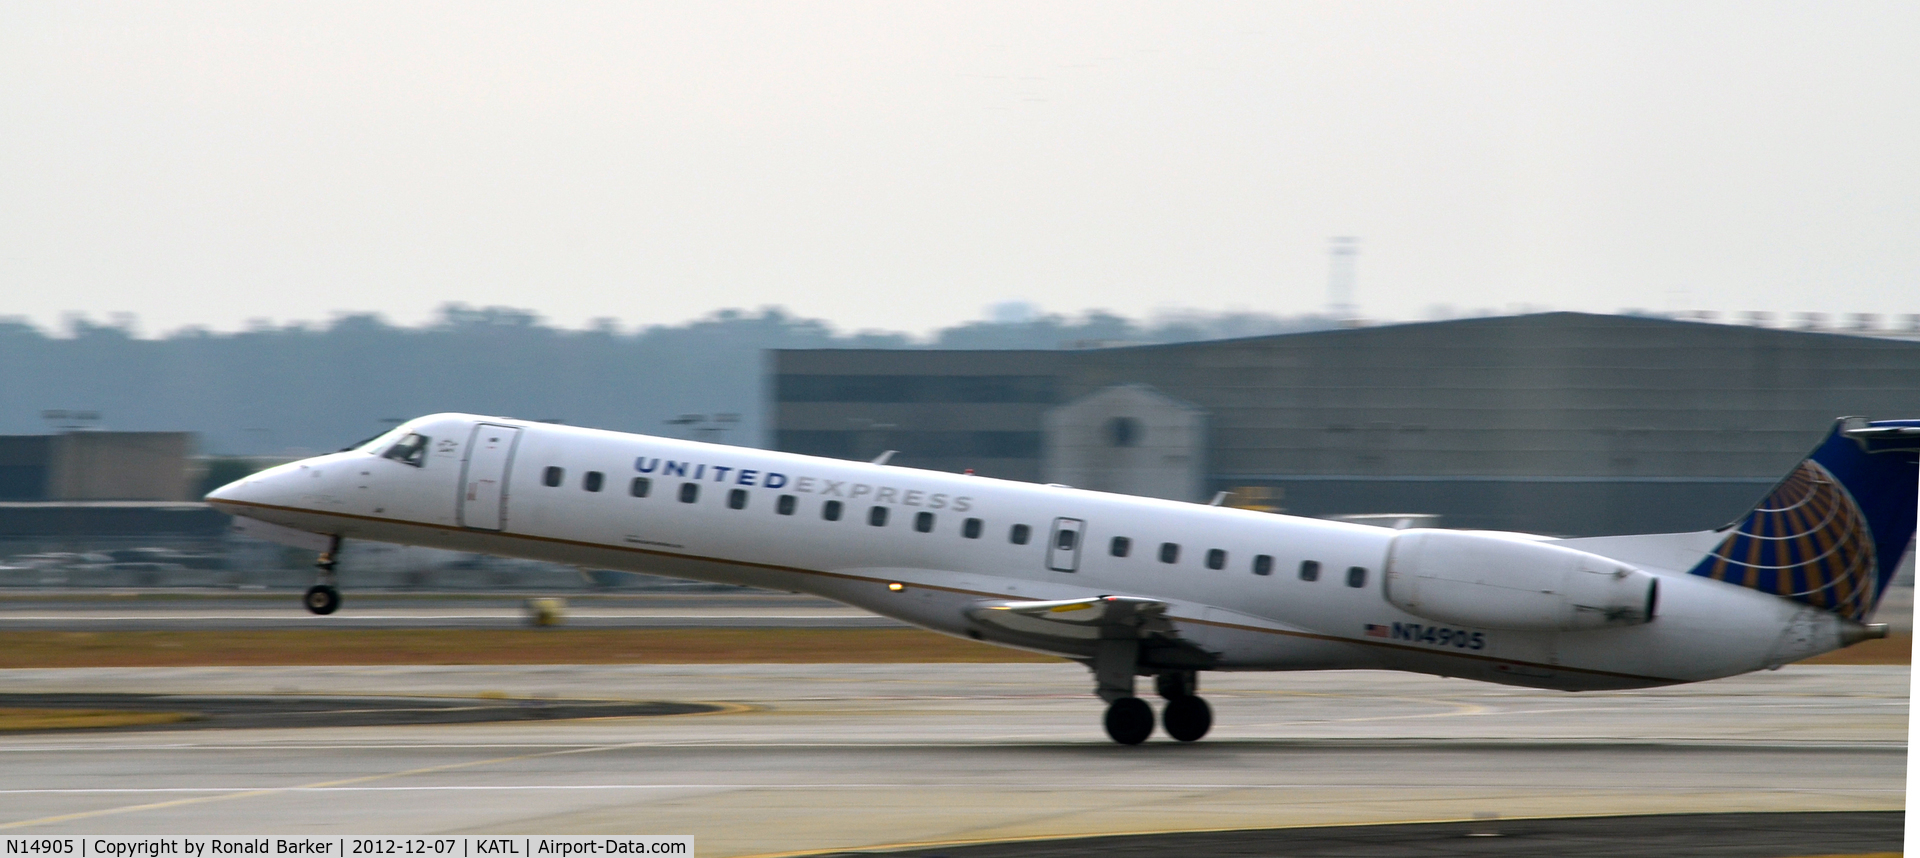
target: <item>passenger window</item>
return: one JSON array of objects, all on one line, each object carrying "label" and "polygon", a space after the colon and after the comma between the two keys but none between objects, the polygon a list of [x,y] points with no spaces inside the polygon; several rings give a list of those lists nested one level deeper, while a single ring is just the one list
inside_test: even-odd
[{"label": "passenger window", "polygon": [[1347,572],[1346,582],[1347,586],[1354,588],[1360,588],[1365,586],[1367,575],[1367,568],[1355,566],[1348,569]]},{"label": "passenger window", "polygon": [[1076,540],[1076,532],[1062,529],[1056,535],[1056,549],[1063,551],[1070,551],[1074,549]]},{"label": "passenger window", "polygon": [[1129,556],[1131,542],[1130,538],[1122,536],[1116,536],[1111,539],[1110,544],[1110,552],[1111,556],[1123,558]]},{"label": "passenger window", "polygon": [[679,502],[691,504],[697,501],[699,493],[699,484],[690,482],[686,482],[681,484],[679,491]]},{"label": "passenger window", "polygon": [[604,485],[604,473],[596,471],[589,471],[584,475],[582,486],[587,492],[600,492]]},{"label": "passenger window", "polygon": [[1009,535],[1009,539],[1012,544],[1019,545],[1025,545],[1030,541],[1031,529],[1027,524],[1015,524],[1010,528]]},{"label": "passenger window", "polygon": [[983,521],[978,518],[968,518],[963,523],[962,534],[964,538],[972,539],[976,539],[980,537],[983,529]]},{"label": "passenger window", "polygon": [[634,477],[630,484],[630,495],[637,498],[643,498],[648,496],[650,492],[650,479],[646,477]]},{"label": "passenger window", "polygon": [[430,439],[426,436],[415,433],[406,436],[387,450],[382,456],[416,467],[423,467]]},{"label": "passenger window", "polygon": [[1254,575],[1266,576],[1271,575],[1274,562],[1273,556],[1261,554],[1255,557],[1253,563],[1252,570]]},{"label": "passenger window", "polygon": [[544,469],[543,478],[543,484],[548,487],[557,487],[561,485],[564,480],[564,469],[556,466],[550,466]]},{"label": "passenger window", "polygon": [[797,505],[797,500],[796,496],[789,494],[784,494],[779,496],[776,505],[776,512],[781,515],[793,515]]},{"label": "passenger window", "polygon": [[1299,576],[1300,580],[1310,582],[1317,581],[1320,570],[1320,562],[1310,560],[1301,562],[1299,569]]},{"label": "passenger window", "polygon": [[829,500],[824,503],[822,507],[822,518],[827,521],[836,521],[840,520],[842,513],[842,502],[835,500]]},{"label": "passenger window", "polygon": [[933,530],[935,522],[935,517],[933,513],[924,511],[916,514],[914,527],[916,531],[923,533],[928,533]]},{"label": "passenger window", "polygon": [[729,492],[728,505],[730,509],[740,510],[746,508],[748,500],[748,492],[743,489],[734,489]]},{"label": "passenger window", "polygon": [[886,525],[888,518],[889,511],[887,507],[876,505],[870,508],[869,515],[869,525],[878,527]]},{"label": "passenger window", "polygon": [[1207,554],[1205,563],[1207,568],[1214,570],[1219,570],[1224,569],[1227,559],[1227,555],[1225,551],[1220,549],[1210,549]]},{"label": "passenger window", "polygon": [[1177,563],[1180,549],[1178,544],[1168,542],[1161,544],[1159,551],[1159,560],[1163,563],[1170,564]]}]

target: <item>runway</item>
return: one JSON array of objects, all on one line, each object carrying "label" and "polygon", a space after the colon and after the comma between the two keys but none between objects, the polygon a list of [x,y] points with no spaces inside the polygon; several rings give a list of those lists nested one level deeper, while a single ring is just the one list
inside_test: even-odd
[{"label": "runway", "polygon": [[1215,733],[1193,746],[1157,739],[1134,749],[1106,741],[1085,670],[1075,665],[679,665],[673,666],[104,669],[0,671],[0,686],[14,693],[357,694],[707,702],[726,705],[716,714],[450,725],[124,731],[0,736],[0,833],[693,833],[703,857],[1069,836],[1290,826],[1630,813],[1899,810],[1904,804],[1908,668],[1814,665],[1665,690],[1571,695],[1376,672],[1208,675],[1203,690],[1216,708]]}]

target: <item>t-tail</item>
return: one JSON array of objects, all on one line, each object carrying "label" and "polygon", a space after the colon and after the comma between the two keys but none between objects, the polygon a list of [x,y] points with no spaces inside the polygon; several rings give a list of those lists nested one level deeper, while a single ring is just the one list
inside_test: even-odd
[{"label": "t-tail", "polygon": [[1920,419],[1870,422],[1862,418],[1842,418],[1816,449],[1765,496],[1755,508],[1724,530],[1725,537],[1690,573],[1780,596],[1861,623],[1873,612],[1914,537],[1920,480]]}]

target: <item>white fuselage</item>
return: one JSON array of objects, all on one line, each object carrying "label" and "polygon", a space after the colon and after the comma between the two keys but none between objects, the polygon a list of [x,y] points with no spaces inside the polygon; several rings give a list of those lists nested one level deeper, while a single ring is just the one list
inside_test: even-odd
[{"label": "white fuselage", "polygon": [[[1451,626],[1405,612],[1381,596],[1391,530],[1227,508],[473,415],[444,414],[420,418],[361,448],[279,466],[217,491],[208,500],[235,514],[305,531],[812,593],[942,632],[1085,659],[1090,649],[1009,637],[969,619],[968,608],[987,600],[1062,600],[1104,595],[1141,596],[1165,602],[1179,638],[1205,653],[1204,669],[1255,670],[1386,668],[1567,690],[1639,687],[1716,678],[1780,664],[1840,645],[1833,618],[1773,596],[1676,571],[1687,567],[1644,556],[1623,558],[1660,579],[1657,618],[1639,625],[1576,631],[1529,631]],[[384,446],[411,432],[431,440],[413,463],[382,455]],[[1125,556],[1115,556],[1115,537],[1128,541]],[[632,493],[636,477],[646,481],[644,498]],[[1318,570],[1314,580],[1303,580],[1303,563]],[[837,502],[838,521],[824,515]]]}]

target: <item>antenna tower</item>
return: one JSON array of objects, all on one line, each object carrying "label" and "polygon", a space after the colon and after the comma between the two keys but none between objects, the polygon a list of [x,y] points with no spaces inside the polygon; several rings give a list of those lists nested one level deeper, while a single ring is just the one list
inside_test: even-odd
[{"label": "antenna tower", "polygon": [[1359,238],[1351,236],[1337,236],[1330,239],[1330,267],[1328,287],[1328,312],[1338,323],[1349,324],[1358,320],[1358,311],[1354,301],[1357,256]]}]

